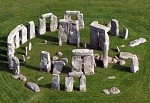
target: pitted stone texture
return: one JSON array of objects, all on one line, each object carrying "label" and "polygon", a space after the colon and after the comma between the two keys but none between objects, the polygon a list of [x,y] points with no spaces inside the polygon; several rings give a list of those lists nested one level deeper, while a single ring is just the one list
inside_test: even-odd
[{"label": "pitted stone texture", "polygon": [[27,84],[26,82],[26,87],[27,87],[33,91],[36,92],[40,92],[40,89],[38,85],[32,82],[28,82]]},{"label": "pitted stone texture", "polygon": [[39,29],[38,27],[38,32],[41,36],[42,35],[46,33],[46,19],[44,18],[39,18],[39,23],[38,25]]},{"label": "pitted stone texture", "polygon": [[53,15],[52,15],[50,19],[51,23],[50,21],[50,31],[53,32],[57,30],[58,24],[57,20],[57,16]]},{"label": "pitted stone texture", "polygon": [[65,65],[65,62],[63,61],[55,61],[51,62],[53,63],[53,74],[60,74],[62,70]]},{"label": "pitted stone texture", "polygon": [[49,72],[51,69],[51,63],[50,56],[49,52],[45,51],[41,51],[40,58],[40,70],[43,71]]},{"label": "pitted stone texture", "polygon": [[53,55],[52,60],[55,61],[59,59],[58,56],[54,56]]},{"label": "pitted stone texture", "polygon": [[73,90],[73,77],[70,77],[66,76],[65,79],[65,91],[70,92],[74,91]]},{"label": "pitted stone texture", "polygon": [[80,72],[82,68],[82,60],[80,56],[73,56],[72,59],[72,71],[75,71]]},{"label": "pitted stone texture", "polygon": [[119,25],[118,20],[114,19],[112,19],[111,24],[111,31],[112,35],[117,36],[119,35]]},{"label": "pitted stone texture", "polygon": [[20,63],[18,58],[14,56],[13,58],[12,56],[13,68],[13,73],[16,74],[20,74]]},{"label": "pitted stone texture", "polygon": [[130,42],[129,41],[129,46],[132,47],[139,45],[146,42],[146,39],[144,38],[138,38],[140,39],[136,39]]},{"label": "pitted stone texture", "polygon": [[52,74],[52,80],[51,85],[51,89],[54,89],[59,90],[60,88],[60,76],[57,74]]},{"label": "pitted stone texture", "polygon": [[28,24],[28,38],[31,39],[35,38],[35,26],[34,21],[30,21]]},{"label": "pitted stone texture", "polygon": [[80,86],[79,87],[80,91],[86,91],[86,79],[85,75],[82,75],[80,78]]},{"label": "pitted stone texture", "polygon": [[123,31],[122,37],[126,40],[128,37],[128,29],[126,27]]}]

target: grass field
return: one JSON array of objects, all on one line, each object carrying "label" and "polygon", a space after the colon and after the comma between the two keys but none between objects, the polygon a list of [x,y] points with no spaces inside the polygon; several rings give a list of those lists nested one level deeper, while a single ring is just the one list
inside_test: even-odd
[{"label": "grass field", "polygon": [[[149,34],[150,28],[150,0],[0,0],[0,103],[65,103],[150,103],[150,64],[149,60],[150,54],[149,55],[150,47],[150,38]],[[12,73],[8,68],[7,63],[7,37],[10,31],[20,24],[26,25],[29,21],[33,20],[37,26],[39,16],[44,13],[51,12],[56,15],[58,19],[63,18],[63,15],[66,10],[77,10],[81,11],[84,15],[85,29],[80,31],[81,37],[81,41],[85,41],[89,44],[89,26],[91,22],[96,20],[103,24],[104,24],[115,18],[119,21],[120,31],[122,31],[126,26],[129,30],[129,36],[128,40],[124,40],[120,37],[110,36],[110,47],[109,56],[114,56],[118,53],[112,50],[117,47],[115,45],[127,45],[129,41],[133,40],[140,37],[146,38],[147,42],[138,46],[131,48],[130,47],[120,48],[122,52],[123,51],[134,53],[139,57],[140,71],[135,74],[129,72],[130,63],[128,60],[126,66],[113,65],[109,65],[107,69],[104,69],[98,66],[95,70],[95,74],[87,77],[87,92],[82,92],[78,91],[78,87],[79,83],[78,78],[75,78],[74,91],[70,93],[64,92],[64,81],[65,71],[60,75],[61,79],[61,90],[50,90],[51,74],[49,73],[43,73],[39,72],[39,59],[40,51],[43,50],[49,51],[52,57],[57,51],[61,51],[65,54],[62,56],[71,59],[71,50],[78,47],[74,46],[64,44],[62,47],[58,47],[57,32],[48,32],[44,35],[31,40],[26,43],[16,50],[17,57],[21,58],[21,56],[24,52],[24,47],[31,41],[33,45],[33,50],[28,54],[32,57],[26,63],[25,65],[21,65],[21,73],[27,77],[28,81],[35,82],[40,86],[41,92],[39,93],[35,93],[28,89],[24,85],[25,83],[18,80],[11,79]],[[116,95],[107,95],[101,92],[103,89],[112,87],[113,86],[118,87],[121,91],[121,93]],[[38,44],[45,39],[49,41],[47,45]],[[112,75],[117,78],[113,80],[108,80],[107,77]],[[36,81],[39,76],[44,76],[44,79],[38,82]],[[70,69],[70,62],[65,67],[66,71]],[[95,53],[102,53],[101,51],[95,50]]]}]

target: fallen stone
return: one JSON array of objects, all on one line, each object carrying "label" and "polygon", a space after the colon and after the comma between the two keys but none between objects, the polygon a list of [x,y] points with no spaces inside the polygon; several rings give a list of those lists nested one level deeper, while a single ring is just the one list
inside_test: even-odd
[{"label": "fallen stone", "polygon": [[18,75],[13,75],[12,78],[17,79],[18,79],[25,82],[27,79],[26,77],[21,74],[16,74]]},{"label": "fallen stone", "polygon": [[108,57],[108,63],[112,63],[113,62],[113,58],[112,57]]},{"label": "fallen stone", "polygon": [[42,80],[44,77],[40,77],[36,80],[38,81]]},{"label": "fallen stone", "polygon": [[118,59],[114,58],[113,57],[112,63],[116,63],[114,64],[118,63]]},{"label": "fallen stone", "polygon": [[119,65],[125,65],[126,62],[124,60],[120,59],[119,61]]},{"label": "fallen stone", "polygon": [[38,85],[32,82],[29,82],[25,84],[26,86],[27,87],[33,91],[36,92],[40,92],[40,89]]},{"label": "fallen stone", "polygon": [[129,46],[132,47],[139,45],[146,42],[146,39],[144,38],[138,38],[140,39],[136,39],[130,42],[129,41]]},{"label": "fallen stone", "polygon": [[53,64],[53,74],[60,74],[63,69],[64,65],[65,67],[65,62],[63,61],[54,61],[52,62]]},{"label": "fallen stone", "polygon": [[110,94],[109,90],[108,89],[104,89],[103,92],[106,94]]},{"label": "fallen stone", "polygon": [[59,58],[57,56],[53,56],[52,59],[54,61],[58,60]]},{"label": "fallen stone", "polygon": [[115,76],[111,76],[109,77],[107,78],[109,79],[115,79]]},{"label": "fallen stone", "polygon": [[56,53],[58,56],[62,56],[64,54],[62,52],[58,52]]},{"label": "fallen stone", "polygon": [[112,94],[116,94],[120,93],[120,91],[117,87],[113,87],[108,91]]},{"label": "fallen stone", "polygon": [[79,72],[73,71],[74,72],[69,72],[68,76],[69,75],[71,77],[81,77],[83,74],[83,72]]},{"label": "fallen stone", "polygon": [[123,31],[122,37],[126,40],[128,37],[128,29],[126,27]]},{"label": "fallen stone", "polygon": [[120,52],[119,57],[119,58],[124,59],[131,59],[134,55],[134,54],[127,52]]},{"label": "fallen stone", "polygon": [[28,51],[31,51],[32,47],[32,45],[30,41],[28,48]]},{"label": "fallen stone", "polygon": [[65,58],[60,59],[66,63],[68,63],[68,60],[69,59]]}]

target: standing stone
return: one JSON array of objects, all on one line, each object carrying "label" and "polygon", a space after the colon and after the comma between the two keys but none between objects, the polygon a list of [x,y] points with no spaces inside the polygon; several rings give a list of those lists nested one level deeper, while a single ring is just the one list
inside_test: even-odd
[{"label": "standing stone", "polygon": [[60,74],[62,70],[65,65],[64,61],[53,61],[53,74]]},{"label": "standing stone", "polygon": [[80,56],[73,56],[72,59],[72,71],[75,71],[80,72],[82,68],[82,62],[83,62]]},{"label": "standing stone", "polygon": [[87,46],[86,42],[83,42],[83,48],[85,48],[86,50]]},{"label": "standing stone", "polygon": [[83,58],[83,62],[84,70],[85,75],[89,75],[94,74],[94,69],[95,63],[94,56],[86,56]]},{"label": "standing stone", "polygon": [[22,61],[25,62],[26,60],[25,55],[22,55]]},{"label": "standing stone", "polygon": [[82,75],[80,78],[80,88],[79,86],[80,91],[86,91],[86,79],[85,75]]},{"label": "standing stone", "polygon": [[14,56],[13,58],[12,56],[13,66],[13,73],[16,74],[20,74],[20,63],[18,58]]},{"label": "standing stone", "polygon": [[20,47],[20,42],[19,31],[18,31],[14,34],[16,34],[14,37],[15,47],[16,49]]},{"label": "standing stone", "polygon": [[57,17],[54,15],[53,14],[50,18],[50,31],[53,32],[57,30],[58,22],[57,21]]},{"label": "standing stone", "polygon": [[40,70],[43,71],[49,72],[51,69],[51,63],[50,56],[49,52],[43,51],[41,51],[40,58]]},{"label": "standing stone", "polygon": [[39,25],[38,32],[41,36],[42,35],[46,33],[46,19],[44,18],[39,18],[39,23],[38,27]]},{"label": "standing stone", "polygon": [[126,27],[123,31],[122,37],[126,40],[128,37],[128,29]]},{"label": "standing stone", "polygon": [[29,55],[28,54],[28,47],[26,45],[25,50],[25,56]]},{"label": "standing stone", "polygon": [[70,77],[66,76],[65,79],[65,91],[70,92],[74,91],[73,90],[73,77]]},{"label": "standing stone", "polygon": [[21,44],[25,44],[23,43],[27,42],[27,28],[22,24],[21,23],[21,28],[19,32],[19,36],[21,40]]},{"label": "standing stone", "polygon": [[28,38],[31,39],[35,38],[35,26],[34,21],[30,21],[28,24]]},{"label": "standing stone", "polygon": [[28,51],[31,51],[32,47],[32,43],[30,42],[28,47]]},{"label": "standing stone", "polygon": [[112,19],[111,24],[111,31],[112,35],[117,36],[119,35],[119,24],[117,20],[116,19]]},{"label": "standing stone", "polygon": [[135,72],[139,71],[139,64],[138,59],[136,55],[134,55],[131,59],[132,64],[131,65],[130,69],[132,73],[137,73]]},{"label": "standing stone", "polygon": [[83,14],[81,13],[77,15],[78,20],[79,24],[77,25],[79,25],[79,29],[83,29],[84,27],[84,25]]},{"label": "standing stone", "polygon": [[78,48],[80,44],[80,38],[79,29],[78,22],[75,22],[71,24],[70,28],[69,41],[70,44],[77,44]]},{"label": "standing stone", "polygon": [[52,80],[51,85],[51,89],[55,89],[59,90],[60,88],[60,78],[58,74],[52,74]]}]

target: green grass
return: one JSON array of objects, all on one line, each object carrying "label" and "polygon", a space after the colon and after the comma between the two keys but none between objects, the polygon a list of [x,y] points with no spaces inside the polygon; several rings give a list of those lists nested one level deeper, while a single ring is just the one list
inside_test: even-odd
[{"label": "green grass", "polygon": [[[150,47],[149,37],[150,19],[150,0],[1,0],[0,3],[0,103],[61,103],[150,103],[150,65],[149,61],[150,53],[149,55]],[[117,47],[116,45],[128,44],[128,42],[139,37],[143,37],[147,39],[147,42],[136,47],[132,48],[129,47],[121,48],[120,47],[121,51],[126,51],[134,53],[139,57],[140,71],[135,74],[129,72],[130,65],[128,62],[125,66],[113,65],[109,65],[107,69],[105,69],[98,67],[95,70],[95,74],[91,76],[87,76],[87,92],[82,92],[78,91],[78,78],[75,78],[74,91],[70,93],[68,93],[63,90],[64,84],[64,78],[65,72],[61,74],[61,79],[62,89],[58,91],[50,89],[51,74],[47,73],[43,73],[39,72],[39,59],[40,51],[43,50],[49,51],[52,57],[57,51],[61,51],[65,54],[62,56],[71,59],[71,50],[78,47],[74,46],[64,44],[62,47],[58,47],[57,32],[52,33],[48,32],[44,35],[29,41],[16,50],[16,55],[20,58],[24,51],[24,47],[31,41],[33,45],[33,50],[28,54],[32,57],[26,63],[25,65],[21,65],[21,73],[27,77],[28,81],[34,82],[40,85],[41,93],[35,93],[28,89],[24,85],[25,83],[18,80],[11,79],[12,73],[8,68],[7,63],[7,45],[6,43],[7,37],[10,31],[20,24],[26,24],[32,20],[37,24],[39,16],[44,13],[51,12],[56,15],[58,19],[63,18],[63,15],[66,10],[77,10],[81,11],[84,15],[85,29],[81,30],[81,42],[86,40],[89,44],[89,26],[92,21],[96,20],[103,24],[104,24],[115,18],[119,21],[120,31],[122,31],[126,26],[129,30],[129,36],[128,40],[124,40],[118,37],[110,36],[110,48],[109,55],[113,56],[118,53],[112,50]],[[121,93],[116,95],[107,95],[101,92],[103,89],[112,87],[113,86],[118,87],[121,91]],[[49,41],[47,45],[38,44],[45,39]],[[117,78],[114,80],[108,80],[107,77],[113,75]],[[36,79],[41,76],[44,76],[45,78],[37,83]],[[70,63],[64,68],[70,70]],[[101,51],[95,50],[95,52],[102,53]]]}]

